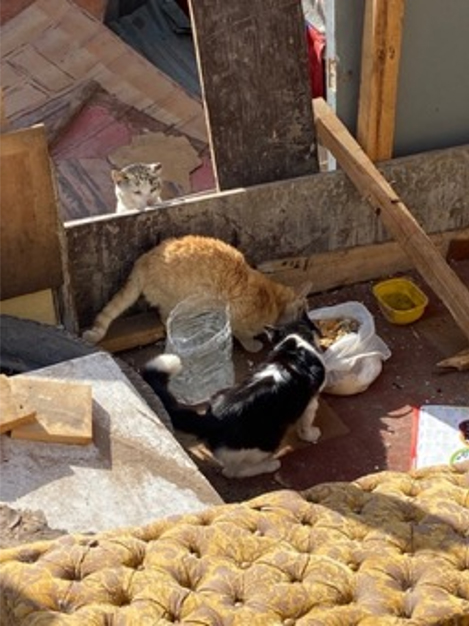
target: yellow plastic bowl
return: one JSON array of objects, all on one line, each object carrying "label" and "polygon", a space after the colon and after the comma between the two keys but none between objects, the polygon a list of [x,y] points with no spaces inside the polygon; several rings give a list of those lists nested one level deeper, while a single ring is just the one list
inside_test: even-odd
[{"label": "yellow plastic bowl", "polygon": [[419,319],[422,315],[428,303],[428,297],[411,280],[404,278],[395,278],[377,283],[373,288],[373,293],[377,300],[381,310],[387,320],[394,324],[402,325],[409,324]]}]

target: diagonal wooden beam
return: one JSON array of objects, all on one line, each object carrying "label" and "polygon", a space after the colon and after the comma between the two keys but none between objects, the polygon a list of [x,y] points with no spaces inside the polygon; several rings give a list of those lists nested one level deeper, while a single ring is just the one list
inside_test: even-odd
[{"label": "diagonal wooden beam", "polygon": [[437,248],[390,185],[332,110],[321,97],[313,100],[313,107],[316,125],[316,131],[320,141],[332,154],[359,191],[376,210],[388,231],[394,236],[425,281],[445,305],[464,334],[469,338],[469,290],[449,266]]},{"label": "diagonal wooden beam", "polygon": [[366,0],[362,46],[361,73],[357,129],[357,140],[372,161],[378,161],[391,158],[393,153],[395,120],[399,68],[405,0]]}]

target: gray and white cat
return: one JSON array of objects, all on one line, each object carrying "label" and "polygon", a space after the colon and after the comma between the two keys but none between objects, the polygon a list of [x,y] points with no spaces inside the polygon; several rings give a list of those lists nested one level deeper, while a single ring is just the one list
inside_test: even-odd
[{"label": "gray and white cat", "polygon": [[139,163],[131,164],[121,169],[112,169],[111,176],[115,186],[115,192],[117,199],[116,213],[132,210],[143,211],[145,208],[155,206],[162,202],[161,198],[161,194],[163,186],[162,171],[162,164],[158,162],[153,164]]}]

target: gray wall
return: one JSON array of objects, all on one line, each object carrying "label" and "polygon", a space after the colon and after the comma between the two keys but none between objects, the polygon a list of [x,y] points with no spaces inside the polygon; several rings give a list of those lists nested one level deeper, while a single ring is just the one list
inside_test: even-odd
[{"label": "gray wall", "polygon": [[[469,0],[407,0],[405,13],[398,92],[394,156],[402,156],[424,151],[466,144],[469,140]],[[327,44],[328,64],[336,67],[336,77],[329,76],[328,100],[352,133],[355,134],[358,107],[363,16],[365,0],[326,0]]]}]

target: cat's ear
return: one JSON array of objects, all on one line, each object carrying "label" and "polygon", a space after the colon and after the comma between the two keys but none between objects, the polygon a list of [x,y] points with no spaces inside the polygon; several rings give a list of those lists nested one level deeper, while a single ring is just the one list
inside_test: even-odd
[{"label": "cat's ear", "polygon": [[268,341],[272,344],[273,344],[277,343],[279,335],[279,329],[274,326],[270,325],[265,325],[264,328],[264,332],[267,337]]},{"label": "cat's ear", "polygon": [[125,174],[120,170],[116,169],[112,169],[111,172],[111,177],[113,181],[115,184],[119,184],[121,182],[125,179]]},{"label": "cat's ear", "polygon": [[155,174],[160,175],[162,172],[162,165],[160,162],[156,162],[149,165],[151,171]]}]

